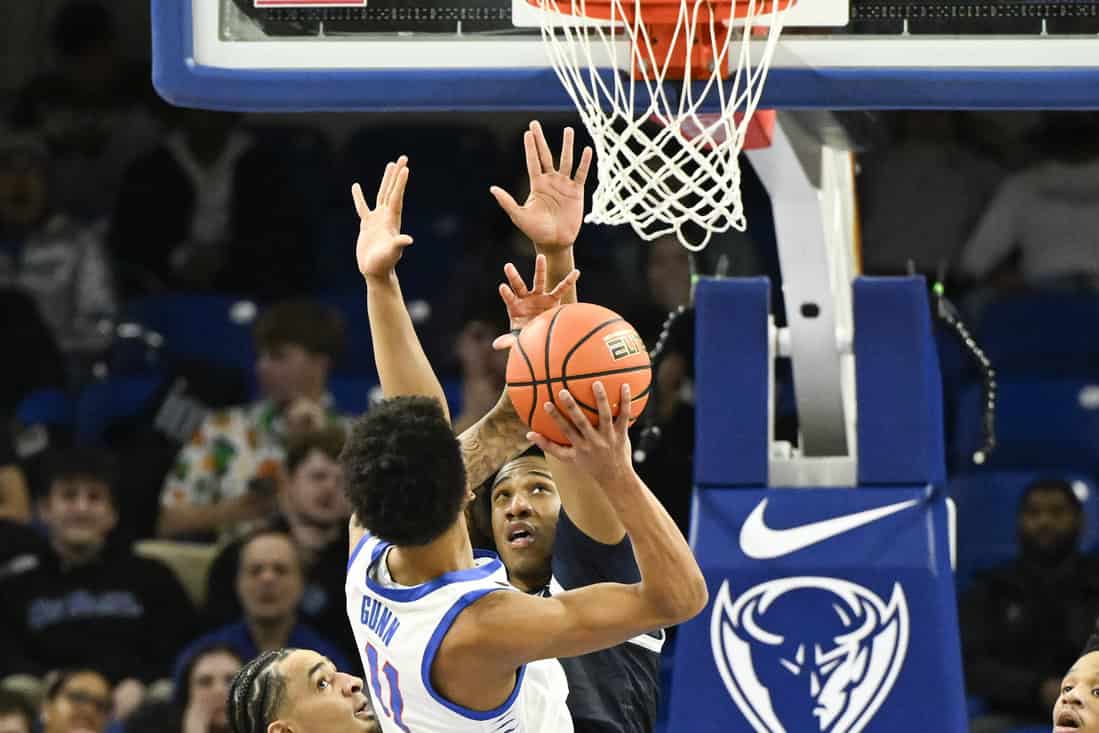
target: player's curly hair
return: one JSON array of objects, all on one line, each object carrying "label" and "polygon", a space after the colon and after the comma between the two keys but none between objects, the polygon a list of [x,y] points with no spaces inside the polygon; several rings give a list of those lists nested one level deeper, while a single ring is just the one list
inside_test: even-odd
[{"label": "player's curly hair", "polygon": [[433,541],[453,524],[461,511],[466,491],[466,475],[459,444],[439,403],[430,397],[403,396],[384,400],[355,422],[341,455],[346,474],[346,492],[351,505],[362,525],[374,536],[400,546],[419,546]]},{"label": "player's curly hair", "polygon": [[292,653],[293,649],[286,648],[265,652],[246,663],[234,677],[228,693],[227,716],[231,733],[264,733],[283,704],[286,693],[286,679],[278,670],[276,665]]}]

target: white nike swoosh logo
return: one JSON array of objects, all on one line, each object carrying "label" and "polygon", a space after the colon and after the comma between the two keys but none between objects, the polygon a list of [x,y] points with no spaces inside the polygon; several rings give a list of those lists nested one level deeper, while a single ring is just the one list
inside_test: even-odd
[{"label": "white nike swoosh logo", "polygon": [[772,559],[784,556],[916,505],[920,500],[911,500],[785,529],[771,529],[764,522],[764,512],[769,499],[763,499],[747,518],[742,526],[739,539],[742,552],[751,559]]}]

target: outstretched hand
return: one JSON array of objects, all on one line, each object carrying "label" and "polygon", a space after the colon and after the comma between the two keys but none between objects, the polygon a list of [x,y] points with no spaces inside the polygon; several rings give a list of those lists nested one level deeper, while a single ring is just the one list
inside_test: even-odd
[{"label": "outstretched hand", "polygon": [[578,236],[584,214],[584,186],[592,160],[592,149],[585,146],[574,176],[573,171],[573,155],[574,133],[571,127],[565,128],[559,164],[555,168],[552,153],[539,123],[533,120],[524,136],[525,157],[530,181],[530,195],[521,207],[507,191],[494,185],[489,190],[516,226],[541,249],[549,251],[570,247]]},{"label": "outstretched hand", "polygon": [[528,432],[527,437],[546,454],[560,461],[573,464],[604,486],[617,477],[628,475],[633,470],[629,432],[631,396],[629,385],[625,383],[621,385],[619,397],[619,413],[615,417],[602,381],[596,381],[592,388],[595,395],[599,421],[597,426],[592,425],[568,390],[561,389],[557,398],[561,410],[551,402],[545,402],[544,409],[557,424],[570,445],[559,445],[538,432]]},{"label": "outstretched hand", "polygon": [[409,174],[406,156],[401,156],[397,161],[387,164],[378,192],[374,210],[368,207],[358,182],[352,185],[352,194],[356,210],[360,218],[360,228],[356,245],[356,257],[359,270],[366,280],[385,279],[391,275],[405,248],[413,242],[412,237],[400,233],[404,194]]},{"label": "outstretched hand", "polygon": [[506,306],[510,322],[511,333],[499,336],[493,341],[492,348],[496,350],[507,350],[515,341],[515,334],[538,315],[561,304],[562,298],[569,288],[575,284],[580,275],[579,270],[574,269],[551,290],[546,291],[547,268],[545,255],[540,254],[536,257],[532,288],[528,289],[518,271],[512,263],[508,263],[503,267],[508,283],[500,283],[499,292]]}]

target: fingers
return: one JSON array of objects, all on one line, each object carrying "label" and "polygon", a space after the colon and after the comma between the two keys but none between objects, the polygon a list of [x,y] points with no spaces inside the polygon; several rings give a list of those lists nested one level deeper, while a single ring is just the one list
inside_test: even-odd
[{"label": "fingers", "polygon": [[[577,403],[567,389],[562,389],[558,394],[558,400],[564,409],[564,413],[572,423],[578,433],[588,440],[596,435],[596,429],[586,417]],[[570,439],[570,442],[575,443],[575,440]]]},{"label": "fingers", "polygon": [[[550,402],[545,402],[544,407],[545,411],[558,426],[568,442],[574,446],[583,440],[577,426]],[[563,390],[561,391],[567,394],[567,391]]]},{"label": "fingers", "polygon": [[410,172],[407,166],[402,166],[396,176],[396,180],[392,191],[390,195],[388,204],[390,209],[395,215],[400,216],[403,211],[403,198]]},{"label": "fingers", "polygon": [[379,185],[375,204],[375,208],[379,208],[385,204],[388,196],[388,190],[391,184],[391,179],[396,167],[395,163],[389,162],[386,166],[381,183]]},{"label": "fingers", "polygon": [[564,131],[559,170],[566,176],[571,176],[573,163],[574,132],[572,127],[566,127]]},{"label": "fingers", "polygon": [[555,299],[563,297],[567,290],[576,284],[580,275],[580,271],[574,268],[571,272],[556,285],[548,294]]},{"label": "fingers", "polygon": [[526,438],[536,445],[543,453],[563,462],[571,461],[574,458],[575,452],[570,446],[565,446],[555,443],[539,433],[531,431],[526,434]]},{"label": "fingers", "polygon": [[498,290],[502,298],[509,313],[518,310],[520,304],[519,299],[511,287],[506,284],[501,283]]},{"label": "fingers", "polygon": [[531,122],[530,129],[533,134],[537,148],[538,157],[543,171],[549,173],[554,171],[553,158],[549,145],[545,138],[544,133],[539,122],[536,120]]},{"label": "fingers", "polygon": [[604,385],[601,381],[595,381],[592,386],[599,418],[599,431],[608,432],[614,429],[614,418]]},{"label": "fingers", "polygon": [[354,205],[357,213],[360,218],[364,218],[368,216],[371,211],[365,201],[361,187],[357,182],[352,184],[351,190],[353,198]]},{"label": "fingers", "polygon": [[529,292],[518,271],[513,264],[509,262],[505,265],[504,270],[505,276],[511,288],[517,297],[521,298],[527,296]]},{"label": "fingers", "polygon": [[414,240],[410,235],[398,235],[394,241],[398,246],[402,247],[406,247],[412,244]]},{"label": "fingers", "polygon": [[392,193],[396,181],[400,172],[407,164],[407,156],[401,155],[397,161],[387,164],[382,182],[379,187],[376,207],[380,207],[387,204]]},{"label": "fingers", "polygon": [[532,290],[535,294],[540,294],[545,292],[547,276],[547,271],[546,259],[543,254],[536,255],[535,263]]},{"label": "fingers", "polygon": [[524,135],[524,143],[525,155],[529,178],[532,182],[543,173],[543,169],[539,159],[539,156],[533,132],[528,130]]},{"label": "fingers", "polygon": [[588,175],[592,160],[593,154],[591,147],[586,146],[582,153],[580,162],[573,180],[582,186],[585,184]]},{"label": "fingers", "polygon": [[614,421],[614,432],[624,439],[628,432],[631,416],[632,400],[630,387],[628,383],[622,383],[620,390],[619,412]]},{"label": "fingers", "polygon": [[500,206],[514,222],[518,217],[521,207],[509,193],[503,189],[492,185],[490,192],[494,197]]},{"label": "fingers", "polygon": [[491,348],[495,351],[504,351],[510,349],[517,340],[515,335],[509,333],[499,336],[492,341]]}]

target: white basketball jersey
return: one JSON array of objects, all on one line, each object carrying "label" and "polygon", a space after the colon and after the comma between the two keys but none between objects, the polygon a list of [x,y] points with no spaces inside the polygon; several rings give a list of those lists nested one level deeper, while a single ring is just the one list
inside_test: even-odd
[{"label": "white basketball jersey", "polygon": [[475,568],[447,573],[427,583],[412,587],[388,587],[377,581],[376,564],[383,562],[391,545],[366,534],[350,556],[346,586],[347,610],[366,676],[364,680],[383,733],[571,733],[573,726],[566,704],[568,685],[558,660],[541,660],[520,667],[513,692],[499,708],[489,711],[475,711],[450,702],[434,689],[429,678],[434,656],[455,618],[462,610],[489,592],[519,592],[507,583],[506,570],[495,554],[477,551]]}]

